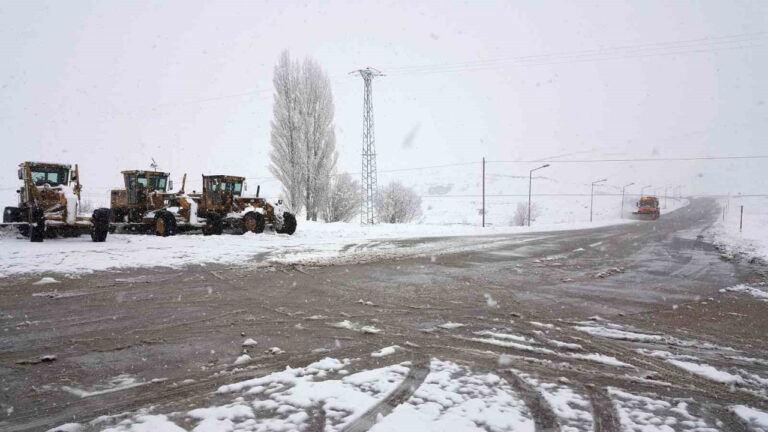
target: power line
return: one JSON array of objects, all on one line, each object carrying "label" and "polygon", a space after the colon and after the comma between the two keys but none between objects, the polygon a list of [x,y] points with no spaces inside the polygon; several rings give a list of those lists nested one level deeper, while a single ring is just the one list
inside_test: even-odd
[{"label": "power line", "polygon": [[[435,73],[480,70],[501,67],[506,64],[522,66],[571,63],[629,58],[634,58],[715,51],[725,49],[738,49],[763,46],[761,45],[742,45],[746,43],[752,44],[763,41],[768,32],[710,38],[632,45],[566,52],[512,57],[451,63],[443,63],[399,67],[391,67],[392,75],[404,74]],[[717,47],[720,45],[735,45],[731,46]],[[714,49],[700,49],[709,47]]]},{"label": "power line", "polygon": [[[731,199],[738,198],[761,197],[768,197],[768,194],[746,194],[738,195],[716,194],[685,194],[683,198],[723,198],[730,197]],[[541,193],[532,195],[539,197],[590,197],[590,193]],[[420,195],[421,198],[481,198],[482,194],[457,194],[455,195]],[[486,194],[485,198],[494,197],[528,197],[528,194]],[[595,196],[603,196],[618,197],[623,195],[620,193],[595,193]],[[640,196],[640,194],[633,194],[627,193],[626,196]]]},{"label": "power line", "polygon": [[[748,156],[717,156],[695,157],[681,157],[659,158],[627,158],[605,159],[569,159],[553,161],[551,163],[586,163],[609,162],[657,162],[680,161],[694,161],[717,160],[739,160],[762,159],[768,159],[768,155],[752,155]],[[510,164],[523,163],[537,163],[542,160],[489,160],[488,163],[506,163]]]}]

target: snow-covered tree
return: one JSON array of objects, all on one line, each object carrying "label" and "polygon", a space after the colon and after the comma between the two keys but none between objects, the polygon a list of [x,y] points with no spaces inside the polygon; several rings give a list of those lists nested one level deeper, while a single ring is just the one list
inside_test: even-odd
[{"label": "snow-covered tree", "polygon": [[[518,202],[516,208],[514,215],[511,221],[511,225],[516,226],[523,226],[527,225],[528,221],[528,206],[527,202]],[[535,221],[538,216],[540,212],[536,203],[531,203],[531,222]]]},{"label": "snow-covered tree", "polygon": [[321,206],[321,217],[327,222],[337,222],[339,221],[348,222],[358,214],[360,209],[361,191],[359,182],[353,179],[351,175],[347,173],[343,173],[334,177],[331,182],[330,188]]},{"label": "snow-covered tree", "polygon": [[271,138],[272,146],[270,171],[282,182],[284,202],[295,213],[306,207],[307,220],[317,220],[320,205],[328,191],[331,175],[336,166],[337,154],[335,147],[334,110],[330,81],[319,65],[313,60],[308,58],[301,63],[291,59],[288,52],[284,50],[275,68],[273,81],[275,89]]},{"label": "snow-covered tree", "polygon": [[378,190],[376,206],[378,222],[387,223],[404,223],[409,222],[421,215],[421,197],[412,189],[407,187],[396,181],[393,181]]},{"label": "snow-covered tree", "polygon": [[306,58],[301,66],[300,101],[300,127],[305,159],[305,204],[307,211],[307,219],[316,221],[322,204],[329,190],[332,173],[335,169],[337,160],[336,143],[334,128],[334,105],[331,91],[330,80],[322,69],[314,60]]},{"label": "snow-covered tree", "polygon": [[288,51],[283,51],[274,70],[273,83],[275,90],[273,106],[273,119],[271,123],[271,139],[272,149],[270,153],[271,164],[270,170],[274,176],[280,180],[283,188],[282,195],[284,202],[288,209],[294,213],[300,212],[304,206],[305,178],[305,164],[304,149],[301,137],[300,102],[299,98],[300,68],[299,63],[291,60]]}]

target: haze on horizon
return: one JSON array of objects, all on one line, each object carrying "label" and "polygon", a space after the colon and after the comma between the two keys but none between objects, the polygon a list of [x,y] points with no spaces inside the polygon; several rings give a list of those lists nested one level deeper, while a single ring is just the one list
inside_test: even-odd
[{"label": "haze on horizon", "polygon": [[[335,102],[340,171],[359,172],[362,128],[362,81],[348,72],[371,65],[387,74],[373,83],[379,170],[387,170],[470,162],[552,159],[547,176],[562,181],[566,192],[585,192],[574,185],[605,177],[613,184],[685,185],[689,194],[766,193],[768,159],[674,162],[555,163],[559,159],[608,159],[767,155],[768,109],[768,3],[759,1],[666,1],[416,2],[206,2],[202,1],[136,2],[27,2],[0,3],[0,35],[6,60],[0,66],[0,194],[6,206],[15,203],[16,167],[24,159],[79,163],[86,193],[105,197],[108,188],[119,186],[121,169],[148,168],[152,157],[179,182],[186,171],[193,187],[203,172],[245,175],[273,197],[280,188],[268,175],[273,68],[280,52],[287,48],[295,58],[314,57],[331,77]],[[495,172],[526,176],[533,163],[491,165]],[[449,168],[447,175],[479,175],[479,165]],[[403,171],[397,177],[418,182],[418,171]]]}]

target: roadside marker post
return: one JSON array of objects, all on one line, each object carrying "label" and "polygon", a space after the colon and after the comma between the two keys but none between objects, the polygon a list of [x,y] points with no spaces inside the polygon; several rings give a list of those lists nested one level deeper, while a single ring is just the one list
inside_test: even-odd
[{"label": "roadside marker post", "polygon": [[743,210],[744,206],[742,204],[740,207],[740,233],[742,232],[743,224]]},{"label": "roadside marker post", "polygon": [[485,161],[485,157],[483,157],[482,162],[482,211],[481,209],[482,215],[482,227],[485,227],[485,167],[486,163]]}]

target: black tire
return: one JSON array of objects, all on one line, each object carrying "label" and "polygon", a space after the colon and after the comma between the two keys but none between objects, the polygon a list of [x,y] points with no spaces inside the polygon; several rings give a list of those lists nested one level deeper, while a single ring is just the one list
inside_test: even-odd
[{"label": "black tire", "polygon": [[206,223],[203,227],[203,234],[207,236],[210,235],[221,235],[223,232],[223,225],[221,216],[217,212],[210,211],[205,214]]},{"label": "black tire", "polygon": [[163,237],[172,236],[176,234],[176,220],[173,214],[168,211],[160,210],[155,213],[154,224],[154,230],[156,235]]},{"label": "black tire", "polygon": [[5,207],[3,214],[3,223],[7,223],[20,222],[22,221],[21,216],[22,216],[20,208],[14,207]]},{"label": "black tire", "polygon": [[110,209],[104,208],[99,208],[92,213],[91,224],[92,222],[90,234],[93,242],[103,242],[106,240],[109,230],[109,222],[111,218],[111,213]]},{"label": "black tire", "polygon": [[294,214],[287,212],[283,212],[283,223],[281,227],[275,230],[277,233],[286,234],[292,235],[295,231],[297,227],[297,223],[296,218]]},{"label": "black tire", "polygon": [[263,214],[254,211],[246,213],[243,217],[243,233],[250,231],[258,234],[263,232],[265,227],[265,219]]},{"label": "black tire", "polygon": [[38,207],[34,207],[29,209],[28,216],[29,214],[29,237],[31,242],[43,242],[45,234],[45,220],[44,211]]}]

